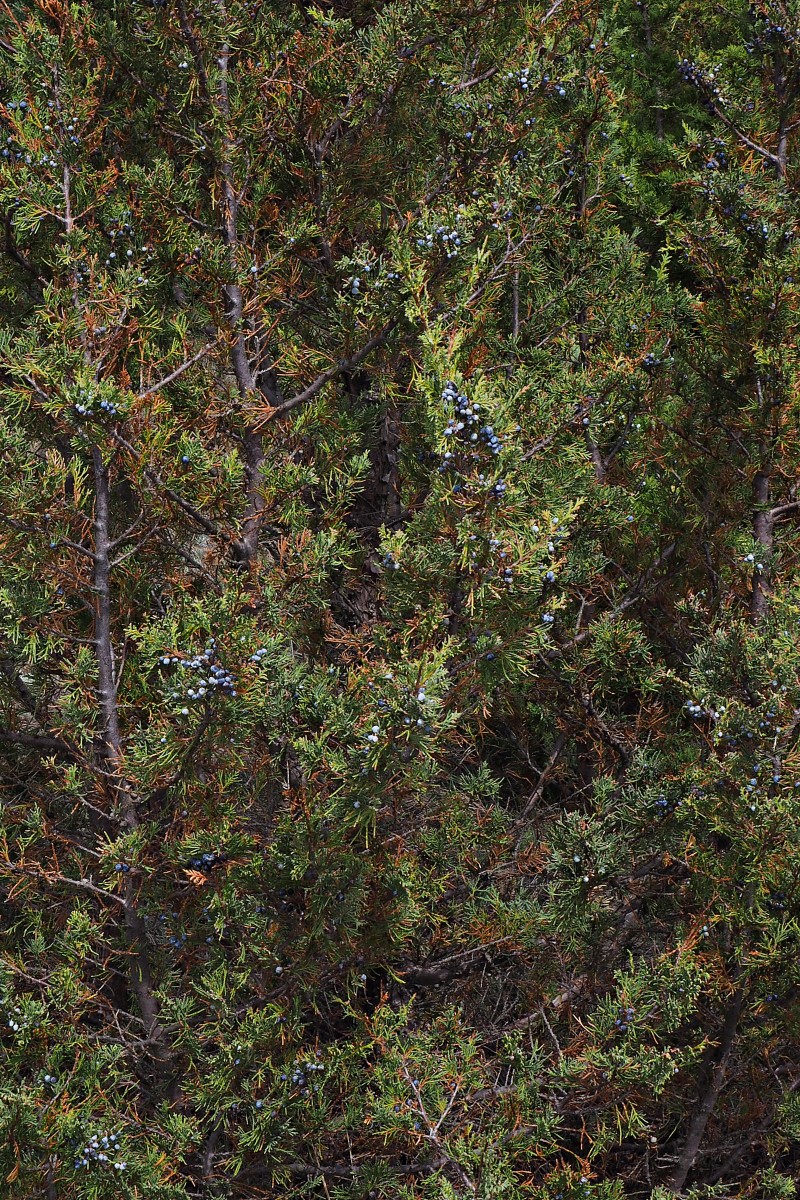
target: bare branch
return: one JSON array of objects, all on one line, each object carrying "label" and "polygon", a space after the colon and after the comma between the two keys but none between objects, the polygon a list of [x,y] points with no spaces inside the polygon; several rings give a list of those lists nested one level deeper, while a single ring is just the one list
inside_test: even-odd
[{"label": "bare branch", "polygon": [[0,869],[24,876],[37,879],[49,884],[62,884],[86,891],[126,908],[127,904],[125,897],[98,886],[91,879],[76,879],[56,873],[5,861],[0,864]]},{"label": "bare branch", "polygon": [[796,501],[776,506],[770,510],[769,515],[772,522],[776,521],[800,511],[800,501]]},{"label": "bare branch", "polygon": [[451,91],[456,92],[463,91],[493,77],[499,70],[499,66],[495,66],[486,70],[480,74],[453,87]]},{"label": "bare branch", "polygon": [[554,767],[563,752],[567,740],[566,736],[562,731],[555,740],[550,756],[541,771],[536,786],[527,801],[523,810],[518,817],[518,821],[523,821],[529,816],[540,800],[546,783]]},{"label": "bare branch", "polygon": [[82,756],[80,751],[61,739],[51,736],[0,730],[0,741],[38,750],[45,754],[52,754],[72,760],[80,760]]},{"label": "bare branch", "polygon": [[162,390],[177,379],[213,349],[215,343],[211,342],[202,347],[196,354],[181,364],[156,384],[137,394],[139,399],[143,399]]},{"label": "bare branch", "polygon": [[358,365],[375,349],[383,344],[399,322],[399,316],[395,316],[379,331],[370,338],[361,349],[351,356],[340,360],[321,374],[305,389],[276,408],[271,410],[267,415],[255,428],[259,428],[275,417],[281,416],[309,400],[320,391],[325,384],[339,375],[352,370]]}]

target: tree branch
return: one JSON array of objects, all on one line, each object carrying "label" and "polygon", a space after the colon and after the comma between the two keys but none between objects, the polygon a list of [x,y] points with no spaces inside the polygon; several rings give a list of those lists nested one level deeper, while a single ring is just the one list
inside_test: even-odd
[{"label": "tree branch", "polygon": [[258,429],[276,417],[280,417],[306,402],[319,392],[325,384],[339,375],[351,371],[357,366],[375,349],[384,343],[399,322],[399,316],[395,316],[379,331],[370,338],[361,349],[351,356],[340,360],[321,374],[305,389],[279,406],[271,410],[254,428]]},{"label": "tree branch", "polygon": [[138,394],[138,399],[143,399],[162,390],[177,379],[214,348],[214,343],[207,343],[193,356],[181,364],[157,383]]},{"label": "tree branch", "polygon": [[697,1156],[709,1120],[713,1112],[725,1081],[728,1062],[734,1046],[745,997],[744,986],[738,985],[728,1006],[725,1016],[718,1054],[711,1073],[711,1079],[691,1122],[684,1146],[668,1185],[673,1192],[680,1192],[684,1186]]}]

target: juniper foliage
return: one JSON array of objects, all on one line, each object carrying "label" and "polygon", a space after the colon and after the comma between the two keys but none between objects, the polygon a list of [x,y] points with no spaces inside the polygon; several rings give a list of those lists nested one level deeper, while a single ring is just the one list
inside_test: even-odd
[{"label": "juniper foliage", "polygon": [[330,1198],[603,1200],[674,1195],[790,1198],[798,1168],[798,993],[800,754],[797,133],[800,123],[800,7],[795,0],[558,2],[291,0],[8,0],[0,33],[0,456],[0,833],[0,1179],[8,1200]]}]

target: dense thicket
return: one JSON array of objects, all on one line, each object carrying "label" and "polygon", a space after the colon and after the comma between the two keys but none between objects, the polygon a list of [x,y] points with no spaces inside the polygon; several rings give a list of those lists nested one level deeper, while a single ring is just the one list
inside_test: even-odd
[{"label": "dense thicket", "polygon": [[298,4],[285,0],[16,0],[0,16],[0,1064],[0,1194],[11,1199],[335,1198],[605,1200],[673,1195],[790,1198],[800,1162],[800,751],[798,132],[800,128],[800,4],[795,0],[394,0]]}]

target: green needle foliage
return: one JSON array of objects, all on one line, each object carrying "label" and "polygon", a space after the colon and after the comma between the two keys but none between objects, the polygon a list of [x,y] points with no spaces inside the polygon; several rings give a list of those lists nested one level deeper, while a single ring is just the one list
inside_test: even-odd
[{"label": "green needle foliage", "polygon": [[800,4],[795,0],[611,0],[320,0],[4,0],[0,21],[0,1195],[11,1200],[604,1200],[732,1197],[790,1200],[800,1169],[800,577],[800,285]]}]

